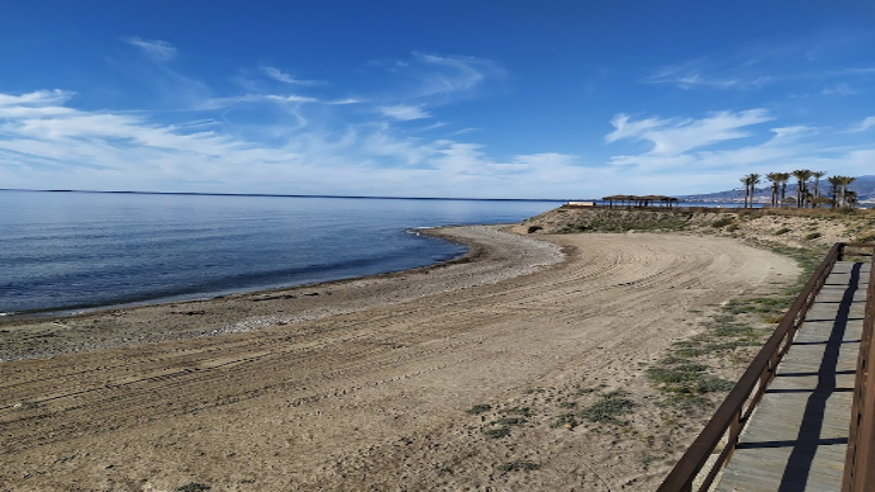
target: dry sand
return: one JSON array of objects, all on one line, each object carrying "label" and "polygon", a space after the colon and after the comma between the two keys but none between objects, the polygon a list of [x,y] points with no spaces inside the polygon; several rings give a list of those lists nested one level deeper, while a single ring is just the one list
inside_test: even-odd
[{"label": "dry sand", "polygon": [[[698,319],[713,306],[739,294],[765,291],[794,279],[798,269],[788,259],[723,238],[648,234],[539,236],[544,242],[499,231],[496,227],[468,227],[441,232],[473,246],[472,258],[437,267],[376,277],[197,302],[114,310],[58,319],[2,321],[0,329],[0,445],[0,491],[170,491],[194,483],[210,485],[212,491],[353,491],[490,490],[494,491],[653,490],[685,443],[669,442],[692,437],[697,423],[660,432],[665,418],[651,402],[644,367],[661,356],[672,341],[695,333]],[[571,428],[554,425],[562,412],[594,402],[600,392],[622,388],[641,404],[627,428],[591,423]],[[505,417],[509,435],[493,439],[485,432],[503,427],[491,422]],[[465,412],[477,404],[492,408],[476,416]]]}]

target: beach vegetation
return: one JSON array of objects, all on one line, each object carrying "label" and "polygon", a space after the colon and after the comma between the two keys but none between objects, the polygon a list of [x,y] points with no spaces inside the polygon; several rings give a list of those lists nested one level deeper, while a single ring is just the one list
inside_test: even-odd
[{"label": "beach vegetation", "polygon": [[500,413],[504,414],[519,415],[523,417],[531,417],[531,411],[529,407],[512,407],[510,408],[500,410]]},{"label": "beach vegetation", "polygon": [[673,408],[685,412],[698,411],[710,408],[712,404],[711,400],[699,395],[690,393],[680,393],[670,395],[664,400],[662,404],[667,407]]},{"label": "beach vegetation", "polygon": [[492,422],[491,425],[508,426],[513,426],[525,424],[527,421],[526,419],[518,417],[504,417],[499,419]]},{"label": "beach vegetation", "polygon": [[735,223],[734,217],[728,216],[719,218],[710,225],[714,228],[722,228],[731,224]]},{"label": "beach vegetation", "polygon": [[531,471],[539,469],[541,465],[528,461],[511,461],[498,466],[499,471],[506,473],[510,472],[519,471]]},{"label": "beach vegetation", "polygon": [[632,413],[633,409],[638,406],[635,402],[628,398],[629,394],[621,390],[617,390],[601,395],[601,400],[587,407],[580,412],[579,416],[593,422],[604,423],[608,423],[620,426],[625,426],[629,423],[619,419],[619,417]]},{"label": "beach vegetation", "polygon": [[492,406],[488,404],[479,404],[472,407],[465,412],[472,415],[477,415],[492,410]]},{"label": "beach vegetation", "polygon": [[563,427],[569,429],[573,429],[579,425],[579,422],[575,413],[566,413],[558,416],[555,421],[551,422],[551,428],[558,428]]},{"label": "beach vegetation", "polygon": [[485,428],[481,430],[484,435],[492,439],[500,439],[509,436],[511,432],[510,428],[506,426],[494,428]]},{"label": "beach vegetation", "polygon": [[204,484],[196,482],[191,482],[181,486],[174,489],[178,492],[203,492],[211,489],[211,486]]},{"label": "beach vegetation", "polygon": [[646,471],[650,465],[659,461],[661,459],[657,456],[655,456],[647,454],[647,455],[642,456],[639,461],[643,466]]}]

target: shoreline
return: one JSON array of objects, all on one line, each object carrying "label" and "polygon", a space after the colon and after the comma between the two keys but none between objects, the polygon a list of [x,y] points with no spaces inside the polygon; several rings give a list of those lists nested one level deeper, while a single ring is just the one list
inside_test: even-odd
[{"label": "shoreline", "polygon": [[[430,230],[450,229],[456,227],[467,227],[462,225],[454,226],[431,226],[405,229],[404,232],[433,238],[466,246],[466,251],[449,259],[423,266],[368,275],[342,277],[320,281],[291,284],[277,287],[255,288],[248,290],[229,290],[223,293],[209,294],[181,294],[174,296],[162,297],[105,304],[83,304],[67,307],[36,309],[25,311],[0,312],[0,322],[7,320],[22,320],[55,317],[66,317],[91,314],[97,312],[122,309],[128,309],[172,303],[200,302],[241,295],[265,293],[302,287],[346,281],[366,277],[388,275],[402,272],[429,268],[461,260],[470,256],[472,246],[463,242],[454,241],[449,237],[443,237],[439,232],[432,234],[424,232]],[[471,227],[481,226],[493,226],[500,227],[509,226],[513,224],[472,224]]]},{"label": "shoreline", "polygon": [[[42,358],[68,353],[121,347],[168,340],[178,340],[255,330],[271,326],[291,324],[337,314],[346,314],[379,305],[404,302],[413,298],[441,293],[527,274],[561,261],[564,257],[559,247],[547,241],[509,232],[514,226],[509,224],[432,227],[415,230],[421,235],[465,245],[467,252],[449,260],[422,267],[379,274],[189,300],[149,302],[141,304],[98,307],[93,309],[0,316],[0,363],[14,360]],[[351,305],[347,308],[324,306],[337,303],[344,297]],[[334,298],[328,300],[316,299],[323,293]],[[277,312],[296,311],[299,314],[277,315]]]}]

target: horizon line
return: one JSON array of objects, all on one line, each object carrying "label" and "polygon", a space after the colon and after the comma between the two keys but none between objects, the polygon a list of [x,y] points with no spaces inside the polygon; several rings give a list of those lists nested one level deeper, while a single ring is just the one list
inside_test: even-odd
[{"label": "horizon line", "polygon": [[34,189],[0,188],[1,191],[49,193],[77,193],[100,194],[124,194],[202,196],[223,196],[297,198],[331,198],[364,199],[407,200],[445,200],[468,201],[518,201],[559,202],[578,201],[584,199],[568,199],[546,198],[533,199],[529,198],[476,198],[454,197],[420,197],[349,195],[315,194],[287,194],[265,193],[233,193],[211,192],[175,192],[153,191],[115,190],[89,190],[67,189]]}]

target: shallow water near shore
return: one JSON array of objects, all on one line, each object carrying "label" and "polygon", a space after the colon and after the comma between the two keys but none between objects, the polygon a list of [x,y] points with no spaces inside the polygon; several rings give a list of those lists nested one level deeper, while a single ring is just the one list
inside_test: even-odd
[{"label": "shallow water near shore", "polygon": [[459,245],[417,235],[414,229],[450,225],[516,222],[558,206],[556,202],[227,196],[20,192],[0,191],[0,314],[33,313],[199,298],[376,274],[424,266],[457,257],[466,250]]}]

